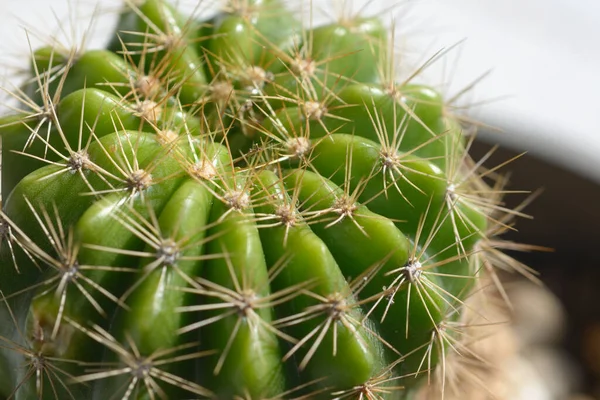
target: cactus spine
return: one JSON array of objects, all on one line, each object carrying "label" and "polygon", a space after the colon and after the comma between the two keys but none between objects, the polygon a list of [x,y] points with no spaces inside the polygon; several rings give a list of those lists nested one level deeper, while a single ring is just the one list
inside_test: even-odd
[{"label": "cactus spine", "polygon": [[187,398],[258,399],[318,398],[329,399],[410,399],[435,370],[445,370],[447,352],[460,353],[465,339],[460,333],[465,299],[478,290],[482,270],[493,273],[490,259],[515,264],[498,253],[503,243],[495,237],[519,213],[502,208],[503,181],[468,157],[471,138],[437,90],[419,83],[396,81],[388,29],[378,17],[352,16],[315,28],[305,26],[276,0],[230,0],[219,14],[208,20],[187,17],[165,0],[128,1],[107,49],[67,51],[53,44],[32,52],[32,78],[13,93],[21,107],[0,121],[3,148],[0,287],[0,399],[183,399]]}]

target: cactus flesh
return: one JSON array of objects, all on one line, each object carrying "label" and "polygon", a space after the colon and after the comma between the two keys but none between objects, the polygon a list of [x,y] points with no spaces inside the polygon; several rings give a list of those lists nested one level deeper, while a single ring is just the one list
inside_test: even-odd
[{"label": "cactus flesh", "polygon": [[496,235],[515,213],[501,207],[502,183],[467,155],[472,138],[439,92],[412,79],[400,82],[393,75],[393,45],[388,28],[379,17],[353,16],[312,28],[276,0],[232,0],[212,19],[189,18],[165,0],[127,2],[107,49],[68,51],[53,44],[32,51],[31,78],[14,94],[23,104],[0,120],[3,159],[0,282],[0,399],[292,399],[410,399],[436,370],[445,369],[446,354],[461,351],[461,319],[465,301],[478,288],[479,276],[498,252]]}]

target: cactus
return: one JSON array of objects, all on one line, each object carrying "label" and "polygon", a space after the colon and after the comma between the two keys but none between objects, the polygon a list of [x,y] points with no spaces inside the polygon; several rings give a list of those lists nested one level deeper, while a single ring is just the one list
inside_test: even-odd
[{"label": "cactus", "polygon": [[277,0],[232,0],[212,19],[190,18],[163,0],[128,1],[106,49],[70,51],[53,43],[31,52],[31,79],[10,92],[21,104],[0,120],[2,147],[2,185],[0,291],[0,399],[165,399],[210,398],[229,399],[411,399],[436,371],[445,371],[448,352],[462,353],[461,319],[467,298],[480,290],[480,276],[507,267],[525,268],[500,252],[504,245],[498,237],[521,211],[503,208],[504,179],[467,155],[474,137],[438,91],[415,80],[396,81],[393,38],[381,18],[354,14],[317,27],[303,23]]}]

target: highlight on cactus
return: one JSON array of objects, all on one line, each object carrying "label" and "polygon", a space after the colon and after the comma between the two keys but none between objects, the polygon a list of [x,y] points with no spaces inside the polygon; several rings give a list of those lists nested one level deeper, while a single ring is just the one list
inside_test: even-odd
[{"label": "highlight on cactus", "polygon": [[468,346],[478,335],[466,315],[483,312],[469,301],[498,283],[497,268],[532,273],[501,250],[520,248],[499,238],[523,212],[503,206],[506,180],[499,172],[468,156],[476,125],[456,111],[442,91],[421,81],[420,67],[401,80],[392,22],[383,15],[343,11],[321,26],[311,22],[318,2],[286,5],[277,0],[229,0],[216,15],[206,16],[201,2],[190,16],[165,0],[126,1],[106,49],[72,48],[49,37],[45,46],[31,50],[27,80],[2,89],[11,98],[0,120],[2,152],[0,295],[0,399],[415,399],[430,386],[433,398],[445,398],[456,385],[455,361],[464,358],[484,364]]}]

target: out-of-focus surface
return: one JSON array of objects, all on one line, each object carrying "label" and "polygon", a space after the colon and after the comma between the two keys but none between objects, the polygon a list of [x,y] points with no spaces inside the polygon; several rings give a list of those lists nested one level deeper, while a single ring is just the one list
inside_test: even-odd
[{"label": "out-of-focus surface", "polygon": [[[461,324],[461,334],[469,338],[459,349],[459,356],[451,351],[445,362],[447,372],[445,380],[440,379],[441,374],[436,374],[433,386],[424,386],[420,392],[419,400],[438,400],[444,390],[444,400],[573,400],[573,394],[581,388],[581,372],[571,356],[557,347],[564,332],[563,323],[566,318],[565,311],[560,302],[549,290],[532,282],[521,279],[517,281],[504,283],[504,289],[510,294],[512,311],[498,293],[492,282],[484,286],[486,293],[482,296],[471,296],[466,304],[466,317]],[[534,313],[532,306],[540,306]]]}]

